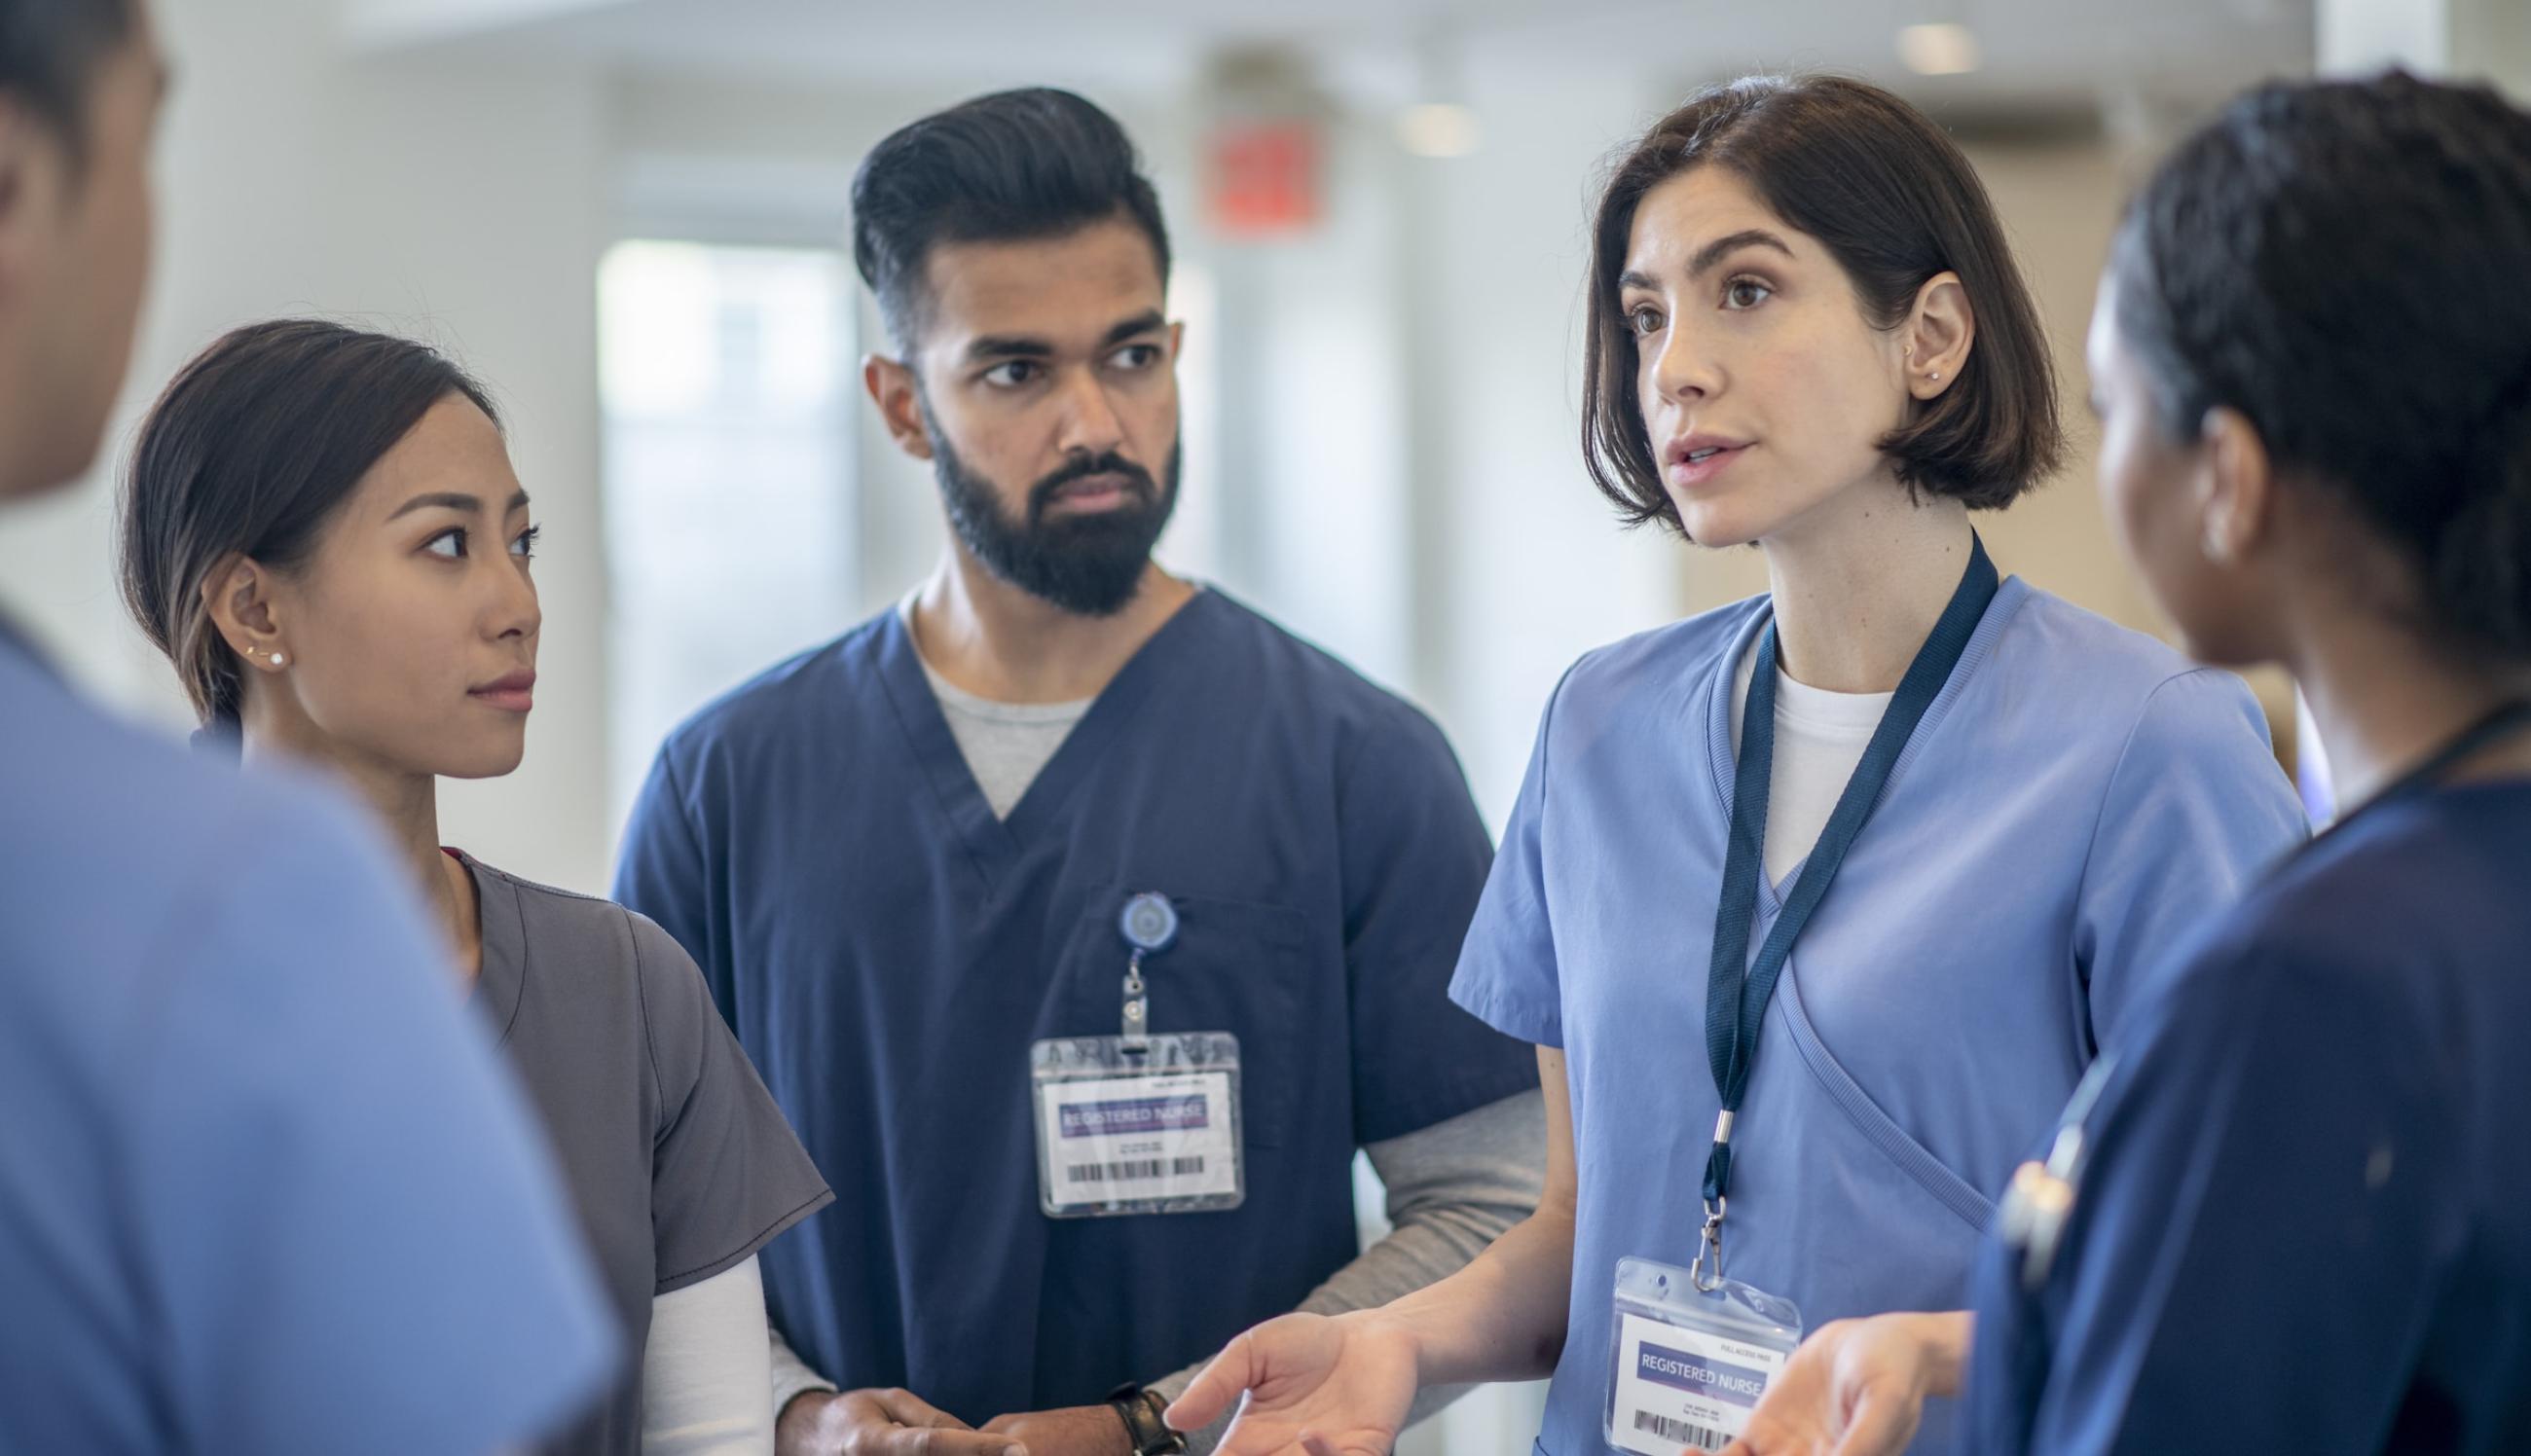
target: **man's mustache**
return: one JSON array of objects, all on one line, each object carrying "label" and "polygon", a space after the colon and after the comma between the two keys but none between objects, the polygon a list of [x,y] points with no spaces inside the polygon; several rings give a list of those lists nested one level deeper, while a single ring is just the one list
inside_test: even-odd
[{"label": "man's mustache", "polygon": [[1157,487],[1149,471],[1113,452],[1106,452],[1098,455],[1083,457],[1069,463],[1038,481],[1030,490],[1029,509],[1032,520],[1041,516],[1051,505],[1057,492],[1075,481],[1098,476],[1113,476],[1122,480],[1126,488],[1146,502],[1156,500]]}]

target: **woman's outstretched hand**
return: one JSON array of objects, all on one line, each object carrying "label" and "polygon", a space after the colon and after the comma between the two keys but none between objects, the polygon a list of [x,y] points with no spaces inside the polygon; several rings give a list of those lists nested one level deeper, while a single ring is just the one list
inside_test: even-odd
[{"label": "woman's outstretched hand", "polygon": [[1899,1314],[1832,1322],[1819,1329],[1797,1350],[1757,1406],[1743,1434],[1723,1449],[1721,1456],[1899,1456],[1917,1429],[1926,1398],[1956,1393],[1970,1335],[1970,1316],[1965,1314]]},{"label": "woman's outstretched hand", "polygon": [[1165,1413],[1170,1426],[1182,1430],[1202,1429],[1246,1397],[1237,1418],[1217,1447],[1218,1456],[1386,1456],[1403,1428],[1419,1382],[1414,1337],[1374,1311],[1333,1316],[1298,1314],[1271,1320],[1236,1337]]}]

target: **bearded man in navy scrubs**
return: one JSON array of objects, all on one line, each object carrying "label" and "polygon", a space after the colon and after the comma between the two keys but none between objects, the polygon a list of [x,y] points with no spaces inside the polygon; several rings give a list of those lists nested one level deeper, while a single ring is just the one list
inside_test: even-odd
[{"label": "bearded man in navy scrubs", "polygon": [[[1117,124],[1077,95],[1030,89],[987,96],[905,127],[872,151],[854,182],[855,249],[896,349],[866,364],[868,390],[898,446],[933,464],[952,539],[938,569],[897,607],[709,705],[668,740],[633,816],[615,894],[684,942],[840,1201],[764,1252],[784,1451],[1080,1454],[1174,1450],[1156,1413],[1229,1336],[1275,1314],[1376,1306],[1459,1268],[1536,1204],[1545,1118],[1530,1051],[1449,1004],[1445,986],[1490,859],[1487,837],[1448,744],[1425,716],[1217,590],[1168,575],[1150,559],[1179,488],[1178,326],[1162,311],[1170,250],[1154,195]],[[1394,1233],[1360,1250],[1349,1170],[1360,1148],[1384,1179]]]}]

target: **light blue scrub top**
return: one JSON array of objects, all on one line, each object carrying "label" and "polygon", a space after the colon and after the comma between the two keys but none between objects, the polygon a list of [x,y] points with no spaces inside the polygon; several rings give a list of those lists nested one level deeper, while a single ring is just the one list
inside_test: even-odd
[{"label": "light blue scrub top", "polygon": [[[1990,605],[1958,666],[1900,756],[1879,806],[1793,952],[1772,1001],[1735,1133],[1725,1272],[1798,1304],[1809,1329],[1846,1316],[1963,1307],[1979,1237],[2014,1165],[2051,1127],[2089,1060],[2177,949],[2306,830],[2256,702],[2236,676],[2193,667],[2165,646],[2010,579]],[[1735,777],[1730,714],[1735,667],[1772,615],[1760,596],[1589,653],[1557,688],[1452,985],[1453,998],[1501,1031],[1566,1052],[1580,1186],[1570,1319],[1538,1448],[1554,1456],[1602,1452],[1616,1263],[1632,1256],[1687,1266],[1697,1253],[1703,1175],[1718,1106],[1705,1052],[1705,987]],[[1935,1402],[1913,1450],[1951,1450],[1953,1411]],[[1762,885],[1753,951],[1772,926],[1798,868],[1779,885]]]},{"label": "light blue scrub top", "polygon": [[621,1351],[542,1142],[384,856],[349,812],[294,780],[219,767],[99,715],[35,661],[0,631],[0,1451],[91,1456],[478,1452],[531,1440],[597,1396]]}]

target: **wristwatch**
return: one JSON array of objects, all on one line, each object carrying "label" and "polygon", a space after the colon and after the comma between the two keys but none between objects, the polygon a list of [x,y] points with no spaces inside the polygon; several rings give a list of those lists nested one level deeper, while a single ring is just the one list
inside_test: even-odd
[{"label": "wristwatch", "polygon": [[1184,1436],[1170,1428],[1162,1417],[1166,1404],[1157,1394],[1129,1382],[1109,1394],[1108,1403],[1123,1422],[1135,1456],[1181,1456],[1188,1448]]}]

